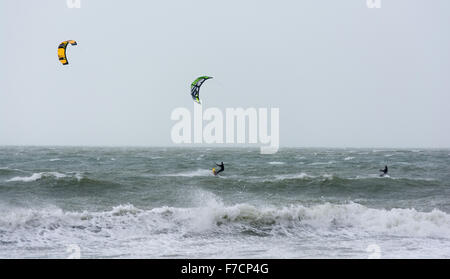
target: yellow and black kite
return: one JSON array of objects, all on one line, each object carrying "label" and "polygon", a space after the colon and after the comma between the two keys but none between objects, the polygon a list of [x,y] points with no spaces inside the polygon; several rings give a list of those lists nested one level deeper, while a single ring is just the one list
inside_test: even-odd
[{"label": "yellow and black kite", "polygon": [[68,60],[66,54],[66,49],[69,43],[74,46],[77,45],[77,42],[73,40],[69,40],[61,43],[58,48],[58,55],[60,62],[64,65],[70,64],[68,62]]}]

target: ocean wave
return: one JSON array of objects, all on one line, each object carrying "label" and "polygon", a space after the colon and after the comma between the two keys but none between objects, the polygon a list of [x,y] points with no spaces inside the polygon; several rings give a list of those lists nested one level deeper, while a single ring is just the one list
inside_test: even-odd
[{"label": "ocean wave", "polygon": [[314,178],[314,176],[312,176],[302,172],[303,173],[294,174],[276,175],[274,178],[270,179],[266,179],[263,181],[280,181],[284,180],[301,179],[310,178]]},{"label": "ocean wave", "polygon": [[222,234],[253,231],[262,236],[274,236],[283,233],[287,236],[296,236],[310,234],[334,234],[349,233],[362,236],[373,235],[450,238],[450,215],[437,209],[427,212],[422,212],[412,208],[377,209],[366,207],[357,203],[337,204],[326,203],[310,206],[296,205],[292,204],[284,207],[267,206],[257,206],[244,203],[227,206],[216,200],[210,200],[200,207],[186,208],[180,208],[163,206],[151,209],[141,209],[129,204],[116,206],[109,211],[95,212],[74,212],[64,211],[58,208],[34,209],[22,209],[10,210],[0,216],[0,225],[2,229],[0,236],[0,241],[19,241],[25,237],[38,238],[44,234],[78,237],[85,237],[86,232],[95,237],[113,237],[126,238],[132,235],[136,237],[152,234],[177,234],[183,237],[187,234],[210,233],[222,233]]},{"label": "ocean wave", "polygon": [[41,172],[37,173],[34,173],[30,176],[22,176],[14,177],[10,179],[6,180],[6,182],[32,182],[40,180],[46,178],[62,179],[64,178],[71,177],[75,178],[79,181],[83,178],[82,174],[78,172],[66,174],[61,173],[57,172]]},{"label": "ocean wave", "polygon": [[262,179],[262,182],[275,182],[280,181],[299,180],[312,180],[316,179],[323,180],[329,180],[334,178],[335,177],[331,174],[313,175],[312,175],[302,172],[300,173],[277,175],[271,177],[265,178]]},{"label": "ocean wave", "polygon": [[241,178],[227,177],[229,179],[235,179],[246,182],[246,188],[250,191],[262,192],[271,189],[278,191],[289,191],[294,195],[298,194],[303,195],[312,193],[316,194],[320,193],[330,195],[360,195],[358,196],[372,195],[374,192],[379,194],[385,191],[398,193],[402,191],[411,191],[415,188],[433,187],[435,186],[440,187],[440,181],[435,179],[415,177],[388,177],[390,176],[381,177],[377,174],[372,174],[356,176],[342,176],[332,173],[323,173],[319,174],[313,173],[302,172],[296,173],[259,177],[245,177]]},{"label": "ocean wave", "polygon": [[285,164],[285,162],[273,161],[272,162],[268,162],[268,164],[273,165],[281,165]]},{"label": "ocean wave", "polygon": [[330,161],[326,162],[314,162],[307,165],[309,165],[313,166],[318,165],[326,165],[333,164],[336,162],[334,161]]},{"label": "ocean wave", "polygon": [[26,173],[25,171],[18,169],[14,169],[7,167],[1,167],[0,170],[0,175],[5,175],[17,173]]},{"label": "ocean wave", "polygon": [[[354,177],[345,177],[326,173],[318,175],[314,175],[301,172],[302,173],[297,173],[278,175],[273,176],[269,177],[263,177],[261,182],[270,182],[294,180],[308,180],[329,181],[333,180],[340,181],[363,180],[383,180],[381,179],[394,180],[412,181],[421,182],[428,182],[439,181],[433,178],[413,177],[399,177],[387,175],[383,176],[376,174],[358,175]],[[255,179],[259,179],[256,176]]]},{"label": "ocean wave", "polygon": [[346,161],[351,160],[355,158],[356,157],[347,157],[343,159]]},{"label": "ocean wave", "polygon": [[173,173],[168,174],[154,175],[157,176],[178,177],[190,177],[205,176],[209,176],[213,175],[212,173],[212,169],[197,169],[199,170],[185,172]]},{"label": "ocean wave", "polygon": [[379,176],[381,175],[375,174],[370,174],[368,175],[359,175],[355,177],[344,178],[350,180],[366,180],[379,179],[383,179],[398,180],[411,181],[426,182],[439,181],[436,179],[432,178],[412,177],[393,177],[389,175]]},{"label": "ocean wave", "polygon": [[11,171],[22,172],[26,172],[26,171],[19,169],[7,167],[2,167],[1,166],[0,171]]},{"label": "ocean wave", "polygon": [[67,175],[56,172],[42,172],[38,173],[34,173],[30,176],[26,177],[16,177],[6,180],[6,182],[31,182],[39,180],[43,178],[49,177],[53,177],[58,179],[66,177],[66,176]]}]

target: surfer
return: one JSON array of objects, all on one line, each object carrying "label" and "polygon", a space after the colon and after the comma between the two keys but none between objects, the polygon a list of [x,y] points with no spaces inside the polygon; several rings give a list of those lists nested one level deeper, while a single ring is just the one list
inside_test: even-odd
[{"label": "surfer", "polygon": [[219,168],[220,166],[220,169],[216,171],[215,170],[215,175],[217,175],[221,172],[224,171],[224,165],[222,161],[221,164],[216,164]]},{"label": "surfer", "polygon": [[387,176],[388,170],[387,164],[384,169],[379,169],[381,170],[379,171],[384,173],[380,174],[381,177],[385,176],[386,174]]}]

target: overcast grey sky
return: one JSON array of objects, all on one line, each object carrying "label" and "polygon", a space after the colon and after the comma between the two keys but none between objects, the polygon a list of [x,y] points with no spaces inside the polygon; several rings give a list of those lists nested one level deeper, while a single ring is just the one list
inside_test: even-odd
[{"label": "overcast grey sky", "polygon": [[[377,147],[450,147],[450,0],[382,0],[382,9],[367,9],[366,0],[294,0],[290,1],[242,0],[189,0],[154,1],[138,0],[81,0],[82,9],[68,9],[65,0],[0,0],[0,145],[171,145],[170,131],[175,122],[169,119],[175,107],[185,107],[193,111],[193,103],[189,93],[191,82],[199,75],[212,75],[214,79],[206,83],[200,95],[206,106],[224,109],[228,107],[280,107],[280,146]],[[68,46],[69,65],[63,67],[57,59],[57,44],[68,39],[77,40],[78,46]]]}]

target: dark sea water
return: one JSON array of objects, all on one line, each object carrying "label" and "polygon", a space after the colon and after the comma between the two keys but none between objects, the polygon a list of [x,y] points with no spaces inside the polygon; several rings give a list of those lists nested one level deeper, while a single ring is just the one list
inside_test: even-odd
[{"label": "dark sea water", "polygon": [[[124,148],[0,147],[0,258],[64,258],[78,256],[85,258],[364,258],[372,257],[391,258],[450,258],[450,150],[364,149],[282,149],[274,155],[261,155],[258,149],[234,148]],[[212,175],[211,168],[221,161],[225,162],[225,171],[219,178]],[[379,169],[389,165],[389,176],[380,177]]]}]

